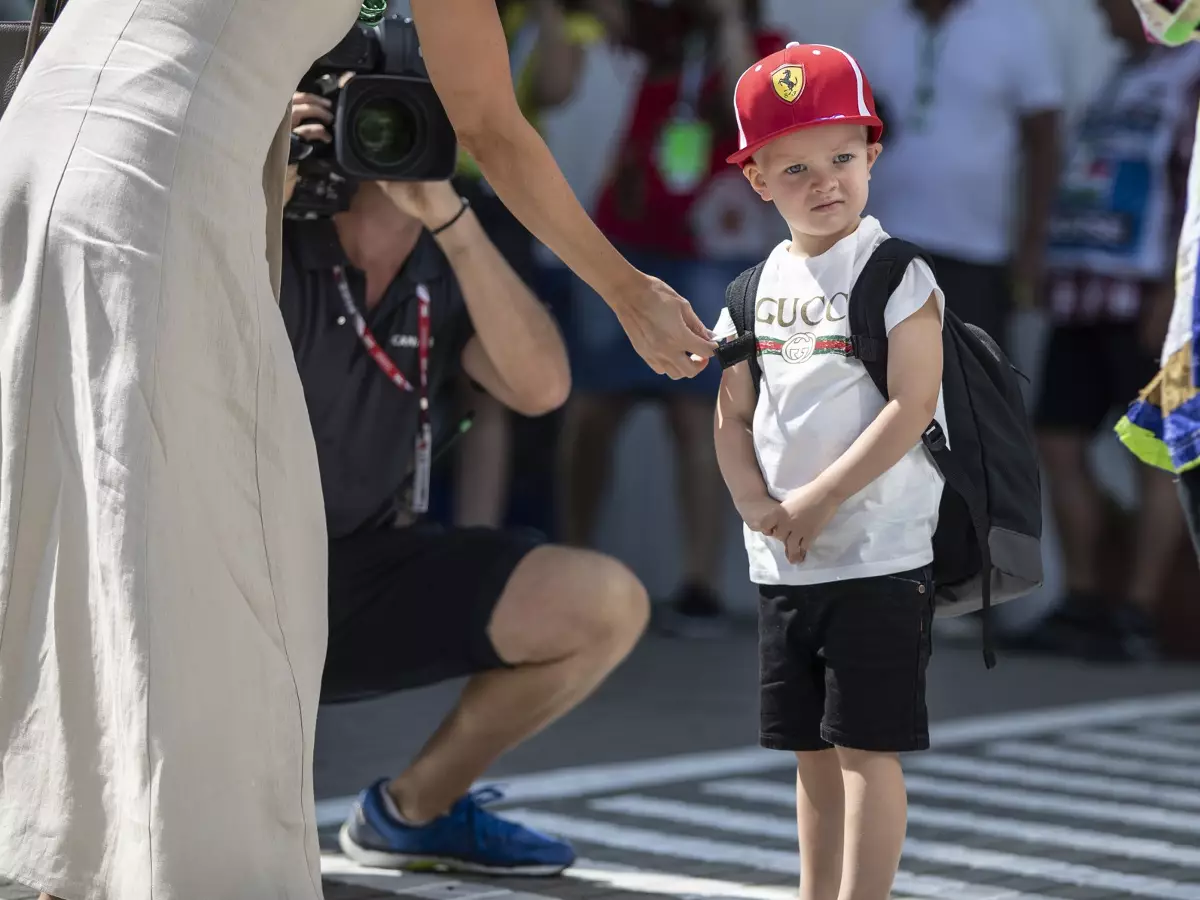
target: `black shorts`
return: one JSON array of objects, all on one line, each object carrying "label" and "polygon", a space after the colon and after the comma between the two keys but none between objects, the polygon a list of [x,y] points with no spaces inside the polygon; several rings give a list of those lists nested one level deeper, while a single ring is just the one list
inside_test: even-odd
[{"label": "black shorts", "polygon": [[1158,359],[1140,344],[1137,323],[1106,322],[1081,325],[1060,325],[1052,330],[1046,351],[1039,397],[1034,418],[1038,430],[1061,431],[1091,435],[1098,431],[1113,410],[1125,410],[1159,371]]},{"label": "black shorts", "polygon": [[927,664],[930,659],[933,585],[930,566],[893,575],[802,586],[760,585],[760,743],[769,750],[814,751],[836,746],[870,751],[897,752],[923,750],[930,747],[925,693]]},{"label": "black shorts", "polygon": [[322,687],[322,702],[342,702],[418,687],[506,666],[489,639],[488,628],[495,608],[515,568],[543,540],[533,532],[485,529],[447,529],[432,524],[368,531],[329,542],[329,642]]}]

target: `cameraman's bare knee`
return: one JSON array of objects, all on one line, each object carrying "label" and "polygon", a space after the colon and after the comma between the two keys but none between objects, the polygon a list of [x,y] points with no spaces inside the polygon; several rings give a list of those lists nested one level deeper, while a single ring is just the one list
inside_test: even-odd
[{"label": "cameraman's bare knee", "polygon": [[649,604],[646,590],[628,568],[611,557],[590,551],[547,545],[531,552],[513,572],[494,613],[488,630],[496,650],[503,660],[514,665],[554,662],[586,651],[619,660],[633,647],[648,622]]}]

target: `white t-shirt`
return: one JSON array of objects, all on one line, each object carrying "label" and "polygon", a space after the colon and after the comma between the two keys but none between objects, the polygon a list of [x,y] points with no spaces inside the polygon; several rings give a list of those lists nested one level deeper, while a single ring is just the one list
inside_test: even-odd
[{"label": "white t-shirt", "polygon": [[1003,264],[1011,258],[1020,193],[1018,178],[1022,162],[1020,124],[1025,115],[1062,108],[1063,98],[1062,74],[1055,58],[1048,25],[1029,0],[959,0],[934,31],[909,0],[890,0],[869,19],[855,50],[885,114],[884,150],[874,168],[869,211],[884,221],[902,223],[896,234],[934,252],[981,264]]},{"label": "white t-shirt", "polygon": [[[810,482],[840,457],[880,413],[886,402],[860,361],[829,351],[850,334],[846,307],[851,289],[874,249],[888,237],[875,218],[865,217],[856,231],[819,257],[803,258],[789,253],[790,240],[777,245],[766,262],[756,300],[756,337],[775,346],[759,355],[764,376],[752,426],[758,462],[770,495],[782,501],[789,492]],[[897,464],[843,504],[799,565],[789,563],[782,542],[744,528],[751,580],[757,584],[812,584],[898,573],[930,564],[943,480],[919,441]],[[945,300],[927,264],[916,260],[885,307],[885,323],[888,333],[936,295],[941,312]],[[737,333],[727,309],[714,328],[719,340]],[[935,418],[946,428],[941,394]]]}]

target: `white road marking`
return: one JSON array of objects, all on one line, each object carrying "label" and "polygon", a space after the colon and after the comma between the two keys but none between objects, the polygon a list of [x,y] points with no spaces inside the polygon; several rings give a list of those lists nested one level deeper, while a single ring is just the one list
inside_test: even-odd
[{"label": "white road marking", "polygon": [[[1159,840],[1126,837],[1106,832],[977,814],[970,812],[909,804],[908,825],[1008,839],[1041,847],[1058,847],[1072,850],[1200,868],[1200,849]],[[590,800],[589,807],[598,811],[685,822],[724,831],[797,840],[795,817],[760,815],[724,807],[669,800],[633,794]],[[794,809],[794,795],[790,789],[771,797],[770,804]]]},{"label": "white road marking", "polygon": [[[797,892],[795,886],[760,885],[650,871],[639,868],[580,859],[578,864],[565,872],[565,877],[609,885],[623,891],[654,894],[691,899],[709,897],[721,900],[796,900]],[[923,900],[927,898],[954,898],[969,896],[974,900],[1042,900],[1036,895],[1024,894],[1002,886],[980,886],[942,877],[923,877],[919,885],[925,892],[918,894],[911,890],[914,886],[902,875],[895,886],[909,896],[895,900]]]},{"label": "white road marking", "polygon": [[[1200,815],[1161,807],[1200,807],[1200,790],[1184,790],[1166,782],[1200,787],[1200,752],[1188,744],[1200,737],[1200,724],[1170,721],[1172,716],[1200,716],[1200,692],[958,720],[933,726],[932,743],[938,749],[1000,741],[981,748],[988,760],[937,753],[906,756],[908,793],[998,809],[1141,826],[1146,829],[1187,834],[1189,846],[1143,837],[1129,838],[1103,831],[913,803],[908,817],[911,825],[1014,841],[1011,850],[1030,845],[1181,866],[1200,867]],[[507,793],[503,806],[551,799],[587,797],[694,780],[708,794],[794,809],[794,788],[785,782],[736,778],[792,769],[791,755],[747,746],[739,749],[562,769],[498,780]],[[730,864],[791,879],[798,876],[797,852],[625,826],[599,820],[525,808],[502,813],[567,838],[616,849],[694,862]],[[1133,874],[1046,858],[909,836],[905,857],[941,865],[1107,889],[1156,900],[1200,900],[1200,888],[1164,877]],[[581,860],[565,877],[611,885],[612,889],[692,900],[795,900],[795,885],[750,884]],[[625,793],[590,801],[593,810],[795,843],[794,818]],[[534,896],[488,885],[369,869],[334,855],[322,857],[322,872],[333,879],[412,898],[452,896],[466,900],[537,900]],[[1042,895],[901,871],[894,887],[910,900],[1051,900]],[[322,828],[340,824],[352,808],[353,796],[318,802],[318,820]],[[1042,736],[1066,743],[1053,744],[1021,739]],[[1064,792],[1094,794],[1111,800],[1091,800]]]},{"label": "white road marking", "polygon": [[1155,780],[1200,786],[1200,767],[1103,755],[1072,747],[1042,743],[1015,741],[1005,741],[985,746],[984,750],[989,756],[1068,768],[1104,772],[1117,775],[1140,776]]},{"label": "white road marking", "polygon": [[[726,880],[688,876],[581,858],[562,875],[567,879],[608,886],[616,890],[682,898],[713,898],[717,900],[796,900],[796,889],[793,885],[751,884]],[[514,892],[475,883],[464,883],[447,876],[426,876],[360,867],[339,854],[322,856],[322,872],[331,881],[367,887],[398,895],[434,885],[443,896],[455,895],[478,900],[484,895],[511,900],[517,896]],[[989,887],[973,886],[949,878],[924,878],[918,886],[924,888],[923,894],[905,890],[906,895],[895,900],[923,900],[937,898],[955,898],[968,895],[974,900],[1044,900],[1036,895],[1024,894],[1002,886]]]},{"label": "white road marking", "polygon": [[1138,727],[1140,732],[1188,741],[1200,742],[1200,724],[1192,724],[1164,721],[1153,721],[1146,723],[1140,723]]},{"label": "white road marking", "polygon": [[[1081,799],[1066,795],[1027,791],[1015,788],[1002,788],[919,775],[907,775],[905,780],[909,796],[959,800],[999,808],[1058,814],[1077,819],[1138,825],[1159,830],[1180,832],[1195,837],[1200,834],[1200,815],[1117,802]],[[748,779],[732,779],[703,785],[703,793],[752,801],[768,801],[791,792],[791,787],[775,782]]]},{"label": "white road marking", "polygon": [[[754,746],[735,750],[689,754],[630,762],[566,768],[525,775],[494,779],[488,782],[502,786],[507,803],[522,803],[550,799],[569,798],[684,781],[740,774],[754,774],[790,767],[789,757]],[[349,814],[356,797],[344,797],[317,802],[317,824],[323,828],[341,824]]]},{"label": "white road marking", "polygon": [[1093,749],[1109,750],[1142,758],[1155,758],[1196,764],[1200,764],[1200,749],[1152,736],[1141,737],[1136,735],[1106,732],[1067,732],[1062,735],[1062,739],[1068,743],[1082,745],[1086,748]]},{"label": "white road marking", "polygon": [[680,835],[639,828],[634,828],[529,808],[517,808],[507,811],[506,815],[531,827],[571,840],[580,840],[610,848],[698,862],[731,864],[766,872],[798,877],[799,873],[797,850],[770,849],[726,841]]},{"label": "white road marking", "polygon": [[1082,775],[1051,768],[934,753],[905,760],[905,768],[937,776],[946,775],[997,783],[1015,784],[1025,787],[1047,788],[1061,792],[1089,794],[1119,800],[1130,800],[1152,805],[1200,810],[1200,792],[1166,784],[1156,784],[1110,776]]},{"label": "white road marking", "polygon": [[[509,810],[508,815],[530,826],[567,838],[612,848],[707,863],[719,862],[799,878],[799,863],[797,851],[766,850],[749,844],[680,836],[647,829],[633,828],[582,818],[526,808]],[[929,876],[921,876],[902,871],[898,874],[895,884],[896,890],[922,897],[952,896],[957,900],[995,900],[997,889]],[[1049,900],[1036,894],[1012,893],[1007,900]]]},{"label": "white road marking", "polygon": [[[1146,897],[1176,900],[1195,900],[1200,890],[1167,878],[1130,874],[1038,856],[1012,853],[910,837],[905,841],[904,859],[959,865],[969,868],[1029,877],[1041,877],[1061,883],[1106,888]],[[759,837],[766,837],[793,841],[797,838],[794,819],[697,804],[646,797],[627,796],[594,801],[589,805],[594,809],[695,827]]]},{"label": "white road marking", "polygon": [[587,859],[582,859],[564,873],[565,877],[605,885],[624,892],[655,894],[661,896],[718,898],[722,900],[796,900],[797,891],[794,886],[748,884],[718,879],[702,878],[607,864]]},{"label": "white road marking", "polygon": [[999,714],[956,720],[931,726],[931,744],[936,748],[947,748],[997,739],[1013,738],[1125,724],[1145,719],[1200,714],[1200,692],[1186,692],[1013,713]]},{"label": "white road marking", "polygon": [[1182,883],[1162,877],[1119,872],[1088,865],[987,849],[975,848],[910,838],[905,841],[905,852],[910,858],[1035,879],[1041,878],[1066,884],[1110,889],[1129,895],[1166,900],[1200,900],[1200,886]]},{"label": "white road marking", "polygon": [[[487,780],[504,786],[507,803],[525,803],[540,800],[590,796],[700,779],[747,775],[792,768],[791,755],[753,746],[727,751],[688,754],[623,763],[575,767]],[[1200,692],[1144,697],[1049,709],[985,716],[933,724],[930,737],[935,748],[949,748],[998,739],[1007,739],[1120,725],[1149,718],[1157,719],[1200,714]],[[350,796],[322,800],[317,803],[317,821],[320,828],[336,827],[350,814],[355,798]]]},{"label": "white road marking", "polygon": [[514,891],[493,883],[461,881],[451,876],[406,872],[361,866],[340,854],[322,854],[321,869],[323,878],[342,884],[368,888],[394,895],[439,900],[530,900],[557,900],[553,896]]}]

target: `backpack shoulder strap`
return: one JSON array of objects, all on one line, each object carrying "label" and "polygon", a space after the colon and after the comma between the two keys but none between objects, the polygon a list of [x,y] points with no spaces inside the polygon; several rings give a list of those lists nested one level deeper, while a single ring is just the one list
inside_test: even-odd
[{"label": "backpack shoulder strap", "polygon": [[[874,251],[852,289],[848,313],[854,355],[861,360],[884,398],[888,398],[887,381],[887,338],[885,320],[886,305],[915,259],[923,259],[932,271],[934,265],[926,252],[916,245],[899,239],[888,238]],[[980,553],[982,580],[982,620],[985,665],[990,669],[996,665],[992,643],[990,617],[993,567],[988,536],[987,503],[967,471],[949,447],[941,426],[935,419],[922,435],[922,441],[949,487],[959,495],[967,507]]]},{"label": "backpack shoulder strap", "polygon": [[895,238],[888,238],[875,249],[853,286],[848,304],[852,349],[852,355],[862,361],[870,376],[883,396],[887,399],[887,335],[885,321],[885,310],[890,297],[899,286],[913,260],[919,258],[925,260],[932,270],[932,262],[923,249],[912,243]]},{"label": "backpack shoulder strap", "polygon": [[765,260],[742,272],[726,289],[726,307],[739,336],[718,348],[717,354],[723,368],[727,368],[741,361],[746,361],[749,365],[756,393],[759,389],[762,372],[757,350],[757,340],[754,332],[755,310],[758,288],[765,265]]}]

